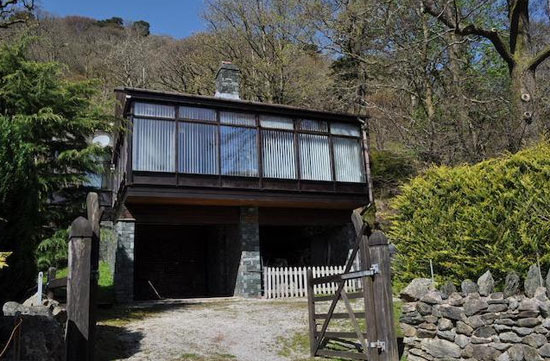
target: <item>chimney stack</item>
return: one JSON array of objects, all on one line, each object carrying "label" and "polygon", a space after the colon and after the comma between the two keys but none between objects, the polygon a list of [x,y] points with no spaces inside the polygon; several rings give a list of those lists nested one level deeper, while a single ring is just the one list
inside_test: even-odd
[{"label": "chimney stack", "polygon": [[221,66],[217,73],[215,80],[216,90],[215,96],[217,97],[231,99],[240,99],[240,72],[238,67],[230,62],[223,61]]}]

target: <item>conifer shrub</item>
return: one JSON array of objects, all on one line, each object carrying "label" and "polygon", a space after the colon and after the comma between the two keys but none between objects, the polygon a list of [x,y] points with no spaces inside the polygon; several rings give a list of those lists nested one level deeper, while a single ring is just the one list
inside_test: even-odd
[{"label": "conifer shrub", "polygon": [[485,161],[477,164],[452,167],[440,166],[431,168],[401,187],[401,194],[394,199],[392,206],[396,212],[393,216],[389,235],[399,250],[394,263],[395,279],[398,287],[416,277],[430,277],[430,260],[433,260],[434,272],[437,281],[451,280],[457,283],[467,278],[476,279],[487,270],[491,270],[496,280],[502,282],[507,272],[512,270],[525,275],[530,265],[539,262],[545,271],[550,265],[550,143],[546,141],[515,154]]}]

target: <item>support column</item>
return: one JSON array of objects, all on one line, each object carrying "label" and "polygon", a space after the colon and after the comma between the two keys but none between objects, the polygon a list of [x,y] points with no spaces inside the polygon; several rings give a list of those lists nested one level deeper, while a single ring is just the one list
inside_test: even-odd
[{"label": "support column", "polygon": [[117,238],[117,243],[115,267],[114,280],[114,284],[116,301],[120,303],[127,303],[133,301],[134,291],[133,292],[134,280],[134,249],[135,227],[135,219],[131,218],[124,219],[119,219],[116,224],[115,227]]},{"label": "support column", "polygon": [[260,248],[258,216],[258,207],[241,207],[240,214],[239,234],[241,249],[241,254],[234,294],[235,296],[248,297],[257,297],[261,296],[261,271]]}]

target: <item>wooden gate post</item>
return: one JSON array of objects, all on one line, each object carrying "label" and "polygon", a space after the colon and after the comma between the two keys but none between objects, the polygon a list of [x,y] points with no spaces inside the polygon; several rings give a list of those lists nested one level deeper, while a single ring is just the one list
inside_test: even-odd
[{"label": "wooden gate post", "polygon": [[381,231],[375,231],[370,236],[368,240],[371,260],[371,264],[378,264],[380,273],[375,275],[373,283],[374,301],[375,316],[376,320],[377,336],[379,340],[385,342],[385,351],[379,354],[379,361],[399,361],[397,343],[394,324],[393,305],[393,299],[391,277],[391,264],[389,246],[386,236]]},{"label": "wooden gate post", "polygon": [[90,343],[90,309],[92,306],[90,303],[90,295],[92,278],[91,273],[92,269],[91,264],[92,242],[93,231],[90,222],[86,219],[82,217],[78,217],[71,225],[68,249],[69,251],[67,285],[67,311],[66,344],[66,361],[91,361],[91,349],[94,345]]}]

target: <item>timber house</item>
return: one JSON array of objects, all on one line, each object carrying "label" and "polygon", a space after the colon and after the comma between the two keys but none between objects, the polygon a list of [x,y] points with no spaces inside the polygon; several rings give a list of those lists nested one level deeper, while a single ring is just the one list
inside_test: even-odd
[{"label": "timber house", "polygon": [[351,210],[369,204],[369,190],[366,173],[368,159],[360,119],[354,115],[311,110],[303,108],[239,100],[239,71],[234,65],[224,63],[216,75],[216,96],[200,96],[132,88],[117,88],[117,115],[126,119],[127,131],[117,134],[113,149],[113,210],[117,241],[115,272],[115,292],[119,302],[155,298],[155,291],[164,297],[175,298],[222,296],[258,297],[262,295],[262,266],[320,266],[345,264],[353,230],[350,221]]}]

